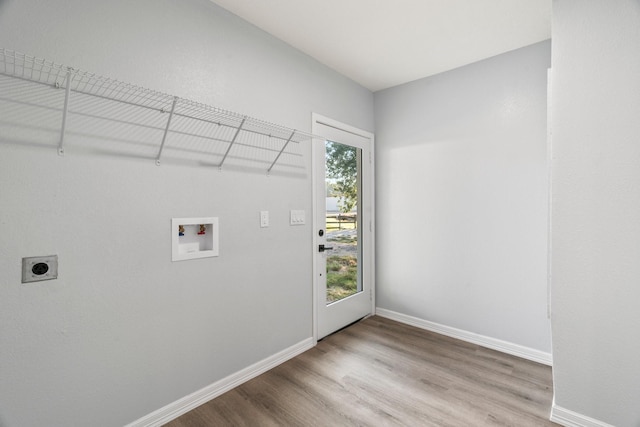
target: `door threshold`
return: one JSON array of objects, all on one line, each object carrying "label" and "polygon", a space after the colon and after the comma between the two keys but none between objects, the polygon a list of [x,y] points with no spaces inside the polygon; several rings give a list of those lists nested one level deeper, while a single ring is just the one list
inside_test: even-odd
[{"label": "door threshold", "polygon": [[327,338],[344,330],[355,324],[360,322],[372,316],[372,314],[368,314],[368,315],[356,320],[341,328],[318,340],[318,342],[320,342]]}]

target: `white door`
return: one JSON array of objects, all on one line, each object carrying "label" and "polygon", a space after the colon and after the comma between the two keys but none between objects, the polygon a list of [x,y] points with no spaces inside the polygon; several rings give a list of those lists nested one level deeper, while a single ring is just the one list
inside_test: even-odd
[{"label": "white door", "polygon": [[327,139],[313,141],[314,217],[314,329],[316,341],[372,313],[375,306],[374,301],[373,164],[373,134],[314,114],[313,119],[313,133]]}]

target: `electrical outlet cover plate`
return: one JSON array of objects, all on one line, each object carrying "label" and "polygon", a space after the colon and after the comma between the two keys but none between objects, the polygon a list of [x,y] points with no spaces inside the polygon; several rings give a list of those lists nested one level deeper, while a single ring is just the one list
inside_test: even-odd
[{"label": "electrical outlet cover plate", "polygon": [[49,255],[51,256],[30,257],[22,258],[22,283],[28,283],[47,280],[57,279],[58,273],[58,259],[57,255]]}]

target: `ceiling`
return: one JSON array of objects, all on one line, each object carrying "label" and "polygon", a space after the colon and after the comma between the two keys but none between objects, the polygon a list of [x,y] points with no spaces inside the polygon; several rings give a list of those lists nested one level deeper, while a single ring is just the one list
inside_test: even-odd
[{"label": "ceiling", "polygon": [[210,0],[373,91],[377,91],[455,68],[547,39],[551,37],[551,0],[258,0]]}]

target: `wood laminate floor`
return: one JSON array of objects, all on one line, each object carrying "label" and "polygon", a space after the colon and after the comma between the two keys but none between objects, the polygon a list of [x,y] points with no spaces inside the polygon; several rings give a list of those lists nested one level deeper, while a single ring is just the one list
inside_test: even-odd
[{"label": "wood laminate floor", "polygon": [[375,316],[364,320],[322,340],[316,347],[257,377],[180,417],[167,425],[171,427],[236,426],[545,426],[557,426],[548,420],[552,398],[552,376],[550,367]]}]

